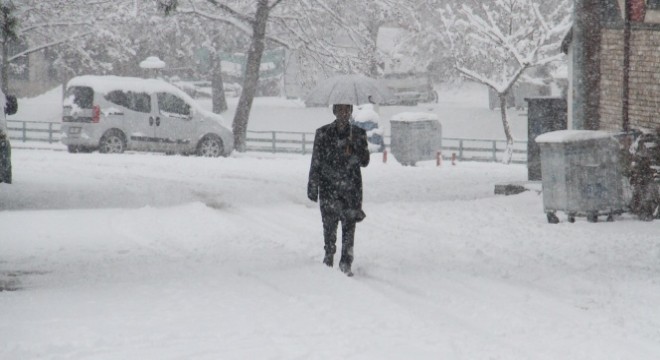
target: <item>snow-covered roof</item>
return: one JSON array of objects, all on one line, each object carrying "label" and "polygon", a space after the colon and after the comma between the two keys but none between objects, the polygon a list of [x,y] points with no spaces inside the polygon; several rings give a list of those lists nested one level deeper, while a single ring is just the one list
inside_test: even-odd
[{"label": "snow-covered roof", "polygon": [[147,69],[161,69],[165,67],[165,62],[155,56],[151,56],[139,63],[140,68]]},{"label": "snow-covered roof", "polygon": [[140,92],[150,93],[165,92],[172,92],[183,97],[187,100],[192,100],[187,94],[173,85],[159,79],[147,79],[132,77],[108,76],[84,75],[73,78],[69,82],[67,87],[76,86],[84,86],[93,88],[94,91],[106,94],[112,91],[117,90]]},{"label": "snow-covered roof", "polygon": [[439,117],[436,114],[423,112],[402,112],[392,116],[391,121],[413,122],[434,120],[438,121]]},{"label": "snow-covered roof", "polygon": [[539,136],[535,139],[537,143],[561,143],[601,139],[612,138],[612,134],[604,131],[584,130],[560,130],[558,131],[549,132]]}]

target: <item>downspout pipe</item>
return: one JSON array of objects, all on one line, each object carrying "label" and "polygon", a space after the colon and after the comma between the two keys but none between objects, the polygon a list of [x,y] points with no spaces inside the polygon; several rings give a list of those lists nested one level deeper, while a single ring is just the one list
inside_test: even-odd
[{"label": "downspout pipe", "polygon": [[631,4],[631,0],[624,0],[625,7],[624,20],[623,56],[623,78],[622,101],[622,129],[625,134],[630,130],[629,112],[630,90],[629,82],[630,80],[630,59],[631,25],[631,16],[630,16],[632,8]]},{"label": "downspout pipe", "polygon": [[575,0],[574,13],[573,40],[573,99],[572,116],[574,129],[589,130],[598,130],[600,125],[599,111],[600,99],[600,82],[601,74],[599,58],[600,54],[602,19],[602,0]]}]

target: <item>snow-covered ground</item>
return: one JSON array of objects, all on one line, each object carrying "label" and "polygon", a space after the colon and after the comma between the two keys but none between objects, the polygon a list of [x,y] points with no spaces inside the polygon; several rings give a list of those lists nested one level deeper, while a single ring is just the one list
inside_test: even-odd
[{"label": "snow-covered ground", "polygon": [[[419,163],[417,167],[403,167],[391,159],[385,165],[377,153],[363,172],[367,218],[357,228],[353,279],[322,265],[323,246],[320,212],[305,196],[310,156],[248,153],[215,159],[138,153],[110,155],[15,149],[13,153],[14,185],[0,184],[0,285],[19,289],[0,292],[0,359],[588,359],[657,359],[660,354],[660,222],[640,222],[625,214],[612,223],[589,223],[579,217],[576,223],[547,224],[541,197],[535,190],[511,197],[492,194],[495,183],[526,180],[525,166],[488,163]],[[285,125],[287,103],[267,99],[257,108],[271,120]],[[464,105],[466,115],[482,110]],[[458,114],[463,105],[455,104],[450,112]],[[269,120],[258,117],[255,125]]]}]

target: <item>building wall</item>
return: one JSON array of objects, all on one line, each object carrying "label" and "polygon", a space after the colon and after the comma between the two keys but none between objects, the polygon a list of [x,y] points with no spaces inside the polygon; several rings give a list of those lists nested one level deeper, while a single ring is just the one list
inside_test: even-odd
[{"label": "building wall", "polygon": [[[660,125],[660,71],[660,28],[650,27],[633,29],[631,37],[630,74],[630,80],[629,119],[631,128],[657,129]],[[600,129],[610,131],[622,131],[622,108],[623,70],[623,31],[619,29],[607,29],[603,31],[601,57]]]},{"label": "building wall", "polygon": [[603,130],[616,131],[621,131],[622,106],[623,62],[623,32],[619,30],[604,29],[602,34],[601,55],[600,60],[601,64],[600,101],[600,128]]}]

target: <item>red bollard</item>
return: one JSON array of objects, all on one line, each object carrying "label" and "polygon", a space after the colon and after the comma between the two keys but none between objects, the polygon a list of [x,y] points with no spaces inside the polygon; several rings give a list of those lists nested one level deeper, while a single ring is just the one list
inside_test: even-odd
[{"label": "red bollard", "polygon": [[387,163],[387,149],[384,149],[383,154],[383,163]]},{"label": "red bollard", "polygon": [[452,165],[456,165],[455,160],[456,162],[456,154],[454,153],[452,153]]},{"label": "red bollard", "polygon": [[441,152],[439,150],[436,154],[436,166],[441,166],[442,160]]}]

